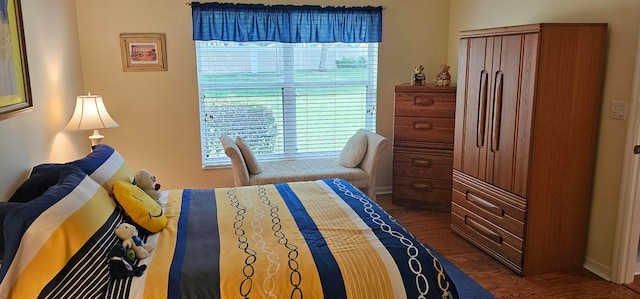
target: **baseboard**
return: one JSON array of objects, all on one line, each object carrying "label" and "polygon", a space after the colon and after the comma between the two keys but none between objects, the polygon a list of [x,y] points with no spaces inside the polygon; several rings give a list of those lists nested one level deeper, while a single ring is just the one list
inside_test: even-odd
[{"label": "baseboard", "polygon": [[602,278],[608,281],[611,281],[611,277],[610,275],[611,271],[610,267],[587,257],[583,265],[584,268]]},{"label": "baseboard", "polygon": [[391,194],[392,192],[392,187],[390,186],[385,186],[381,187],[377,187],[376,190],[376,194]]},{"label": "baseboard", "polygon": [[634,271],[634,276],[640,274],[640,252],[639,250],[636,257],[636,261]]}]

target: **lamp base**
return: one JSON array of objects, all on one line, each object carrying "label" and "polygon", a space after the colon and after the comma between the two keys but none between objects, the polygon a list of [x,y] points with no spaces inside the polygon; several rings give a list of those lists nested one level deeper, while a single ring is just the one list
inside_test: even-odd
[{"label": "lamp base", "polygon": [[100,144],[104,136],[99,133],[99,130],[95,129],[93,132],[93,136],[92,134],[89,138],[91,141],[91,147],[92,149],[99,144]]}]

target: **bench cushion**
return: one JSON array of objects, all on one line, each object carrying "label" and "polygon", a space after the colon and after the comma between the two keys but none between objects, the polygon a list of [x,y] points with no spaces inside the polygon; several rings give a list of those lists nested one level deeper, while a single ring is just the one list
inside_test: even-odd
[{"label": "bench cushion", "polygon": [[367,135],[363,134],[355,134],[349,139],[341,152],[340,157],[338,164],[342,166],[347,167],[353,168],[358,166],[362,160],[367,150],[368,143],[367,139]]},{"label": "bench cushion", "polygon": [[361,188],[368,187],[368,182],[369,176],[365,171],[360,168],[350,168],[342,166],[338,164],[338,158],[320,158],[318,159],[295,160],[289,161],[279,161],[261,162],[263,171],[261,173],[251,176],[250,181],[250,185],[265,184],[270,184],[283,182],[300,181],[306,181],[330,178],[341,178],[347,180],[356,187]]}]

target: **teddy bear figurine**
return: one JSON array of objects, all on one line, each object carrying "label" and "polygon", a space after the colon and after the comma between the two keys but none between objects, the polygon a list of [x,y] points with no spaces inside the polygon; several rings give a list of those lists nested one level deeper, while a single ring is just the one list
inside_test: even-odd
[{"label": "teddy bear figurine", "polygon": [[134,177],[134,185],[138,186],[141,189],[157,202],[159,203],[159,198],[161,197],[160,184],[156,183],[157,178],[148,171],[144,169],[139,169]]},{"label": "teddy bear figurine", "polygon": [[414,86],[421,86],[426,85],[426,78],[423,72],[424,68],[422,65],[419,65],[414,67],[414,73],[412,74],[411,81],[411,85]]},{"label": "teddy bear figurine", "polygon": [[435,82],[437,86],[449,86],[451,82],[451,76],[449,72],[450,66],[446,65],[447,64],[442,64],[440,67],[441,72],[437,74]]},{"label": "teddy bear figurine", "polygon": [[134,276],[141,276],[146,269],[146,265],[137,266],[133,265],[127,261],[125,257],[126,251],[124,247],[120,243],[116,243],[111,249],[108,254],[109,262],[109,269],[110,275],[112,279],[122,279]]},{"label": "teddy bear figurine", "polygon": [[116,227],[114,231],[116,236],[121,240],[121,243],[125,250],[125,252],[131,248],[134,252],[137,259],[143,259],[149,256],[150,252],[154,250],[155,247],[151,244],[146,244],[142,242],[138,235],[138,231],[136,227],[128,223],[122,223]]}]

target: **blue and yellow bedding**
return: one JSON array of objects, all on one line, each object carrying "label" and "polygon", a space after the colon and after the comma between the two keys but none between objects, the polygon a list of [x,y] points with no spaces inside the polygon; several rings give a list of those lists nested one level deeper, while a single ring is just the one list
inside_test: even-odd
[{"label": "blue and yellow bedding", "polygon": [[168,225],[158,233],[145,235],[144,241],[156,246],[149,257],[138,261],[138,265],[148,265],[142,276],[118,280],[109,279],[107,252],[118,241],[112,230],[120,223],[130,220],[107,193],[112,175],[124,168],[117,164],[97,181],[85,170],[70,164],[64,171],[59,182],[39,197],[9,211],[5,221],[5,252],[0,275],[0,298],[94,298],[402,298],[458,298],[455,286],[432,253],[375,203],[346,181],[338,179],[233,188],[168,190],[164,192],[161,200]]}]

